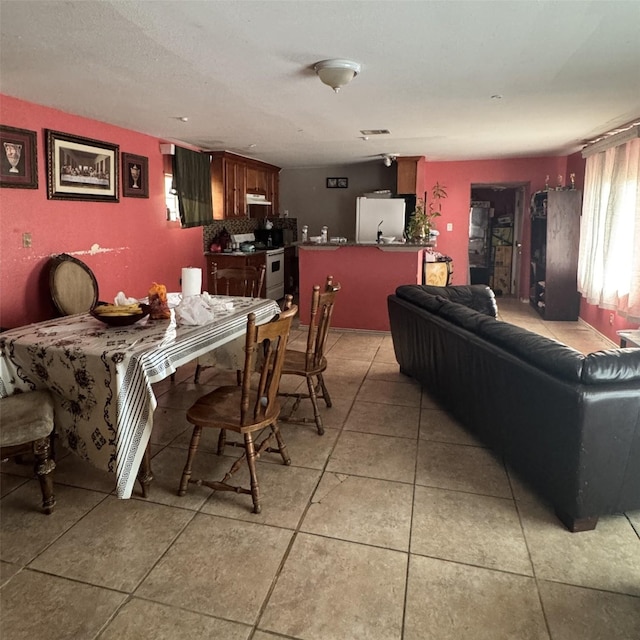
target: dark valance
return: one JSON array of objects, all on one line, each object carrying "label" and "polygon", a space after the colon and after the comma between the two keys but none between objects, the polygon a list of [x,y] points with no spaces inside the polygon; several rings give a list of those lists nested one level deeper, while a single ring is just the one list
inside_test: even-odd
[{"label": "dark valance", "polygon": [[211,224],[212,220],[212,201],[210,167],[210,159],[208,155],[176,146],[173,161],[174,188],[176,189],[179,207],[179,211],[182,227],[193,227]]}]

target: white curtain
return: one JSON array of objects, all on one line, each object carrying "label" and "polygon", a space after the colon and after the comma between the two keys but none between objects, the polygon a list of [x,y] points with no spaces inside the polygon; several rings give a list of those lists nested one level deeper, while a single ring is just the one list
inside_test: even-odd
[{"label": "white curtain", "polygon": [[589,303],[605,309],[614,310],[632,322],[640,321],[640,137],[590,156],[586,160],[585,184],[581,226],[578,272],[578,288]]}]

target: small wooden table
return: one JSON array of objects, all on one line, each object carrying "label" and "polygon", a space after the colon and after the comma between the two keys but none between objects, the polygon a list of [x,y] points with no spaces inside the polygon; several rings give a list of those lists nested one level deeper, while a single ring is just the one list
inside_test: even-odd
[{"label": "small wooden table", "polygon": [[633,347],[640,348],[640,329],[635,330],[621,330],[616,332],[620,338],[620,346],[623,348],[629,347]]}]

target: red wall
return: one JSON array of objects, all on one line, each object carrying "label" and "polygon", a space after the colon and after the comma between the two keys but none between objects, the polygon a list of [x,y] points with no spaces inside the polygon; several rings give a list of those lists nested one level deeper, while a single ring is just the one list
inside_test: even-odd
[{"label": "red wall", "polygon": [[[48,257],[55,253],[69,253],[88,264],[98,279],[101,299],[110,300],[121,290],[129,296],[144,297],[153,281],[166,284],[169,290],[178,291],[182,266],[205,267],[201,228],[181,229],[179,223],[167,222],[164,201],[164,177],[158,139],[131,131],[0,95],[0,122],[4,125],[37,131],[38,189],[0,188],[0,325],[9,328],[52,317],[56,314],[50,300],[46,278]],[[120,197],[119,203],[106,203],[48,200],[45,152],[45,128],[120,145],[120,151],[145,156],[149,159],[149,199]],[[22,234],[32,233],[32,248],[22,248]]]},{"label": "red wall", "polygon": [[[482,184],[520,182],[529,182],[529,188],[526,192],[525,213],[523,223],[523,245],[520,287],[521,297],[528,297],[530,230],[529,201],[531,193],[544,188],[546,175],[550,176],[550,186],[555,186],[558,175],[563,175],[563,184],[570,185],[569,174],[575,173],[576,189],[583,189],[585,162],[579,152],[569,156],[451,162],[425,162],[425,183],[428,191],[437,182],[447,187],[448,198],[442,201],[442,217],[437,220],[436,225],[440,232],[438,239],[438,251],[451,256],[454,262],[453,284],[464,284],[468,282],[468,221],[471,184]],[[617,342],[616,330],[634,327],[615,313],[613,326],[609,322],[610,312],[601,310],[582,300],[580,317],[598,331]],[[449,222],[453,223],[453,231],[447,233],[446,226]]]},{"label": "red wall", "polygon": [[311,296],[314,284],[323,287],[328,275],[332,275],[334,283],[339,283],[341,287],[333,313],[331,327],[337,329],[352,329],[376,331],[390,331],[387,301],[388,295],[394,293],[397,287],[404,284],[421,283],[422,277],[423,251],[419,250],[406,251],[390,249],[384,250],[374,246],[341,246],[322,248],[299,248],[300,287],[300,304],[299,315],[301,323],[308,325],[310,318]]},{"label": "red wall", "polygon": [[[528,182],[531,188],[524,193],[526,200],[523,245],[522,265],[529,265],[528,245],[529,217],[528,204],[531,192],[544,188],[546,175],[555,176],[559,174],[565,175],[566,158],[562,157],[533,158],[448,162],[427,162],[425,167],[428,190],[437,182],[446,187],[448,197],[442,201],[442,217],[438,218],[436,225],[440,233],[438,240],[438,251],[452,257],[454,264],[453,284],[464,284],[468,282],[468,231],[471,184],[480,184]],[[528,296],[529,283],[522,279],[520,289]],[[453,223],[453,231],[447,233],[446,228],[447,223]],[[524,277],[528,278],[528,269],[522,269]]]}]

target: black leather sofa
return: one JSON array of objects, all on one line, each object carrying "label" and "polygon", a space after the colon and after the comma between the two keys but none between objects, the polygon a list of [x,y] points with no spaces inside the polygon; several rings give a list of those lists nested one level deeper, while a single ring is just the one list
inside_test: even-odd
[{"label": "black leather sofa", "polygon": [[401,372],[420,381],[433,396],[470,431],[499,454],[527,485],[552,505],[561,521],[573,532],[594,529],[599,516],[640,508],[640,349],[613,349],[584,355],[563,344],[496,319],[497,307],[492,290],[483,285],[440,287],[405,284],[387,299],[395,355]]}]

